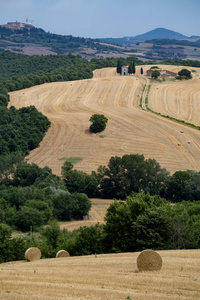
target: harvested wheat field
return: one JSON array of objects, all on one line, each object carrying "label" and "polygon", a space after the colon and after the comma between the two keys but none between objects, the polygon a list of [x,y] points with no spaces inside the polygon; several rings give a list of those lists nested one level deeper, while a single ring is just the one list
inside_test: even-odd
[{"label": "harvested wheat field", "polygon": [[[200,170],[200,149],[199,145],[200,133],[198,130],[179,124],[143,110],[139,106],[139,101],[142,94],[142,88],[145,81],[139,75],[133,76],[117,76],[115,68],[107,68],[94,71],[94,78],[90,79],[70,82],[60,82],[45,84],[27,89],[14,92],[11,93],[11,100],[10,104],[18,108],[24,106],[35,105],[37,109],[49,118],[52,124],[45,137],[38,148],[32,151],[28,157],[30,163],[34,162],[41,167],[49,166],[55,174],[60,175],[61,169],[65,158],[74,157],[83,158],[75,166],[75,168],[89,173],[93,170],[97,169],[99,165],[107,165],[111,156],[129,154],[144,154],[145,158],[154,158],[159,162],[161,166],[166,168],[172,173],[178,170],[192,169],[198,171]],[[90,124],[89,119],[93,113],[104,114],[108,119],[106,130],[100,134],[90,134],[88,130]],[[139,66],[136,71],[139,72],[141,66]],[[150,66],[143,66],[144,70]],[[172,66],[172,70],[178,67]]]},{"label": "harvested wheat field", "polygon": [[[157,82],[153,83],[149,95],[149,106],[152,110],[160,113],[166,115],[192,123],[199,126],[200,124],[199,111],[200,113],[200,68],[184,67],[191,70],[195,70],[197,72],[193,72],[193,77],[191,80],[187,80],[172,82],[166,81],[161,83]],[[176,71],[180,71],[180,67]]]},{"label": "harvested wheat field", "polygon": [[62,229],[67,229],[68,231],[72,231],[81,227],[82,226],[89,226],[97,224],[97,223],[104,224],[104,218],[108,208],[113,201],[114,200],[100,199],[91,199],[92,206],[89,212],[87,220],[70,221],[64,222],[59,222],[61,230]]},{"label": "harvested wheat field", "polygon": [[20,300],[49,299],[64,299],[68,300],[73,299],[110,300],[124,300],[128,299],[137,300],[153,300],[178,299],[183,300],[188,299],[192,300],[200,298],[200,250],[177,250],[175,251],[157,251],[163,261],[162,269],[158,271],[135,272],[136,266],[136,260],[139,253],[130,253],[112,254],[94,255],[88,256],[47,259],[31,262],[14,262],[1,264],[0,281],[0,299]]}]

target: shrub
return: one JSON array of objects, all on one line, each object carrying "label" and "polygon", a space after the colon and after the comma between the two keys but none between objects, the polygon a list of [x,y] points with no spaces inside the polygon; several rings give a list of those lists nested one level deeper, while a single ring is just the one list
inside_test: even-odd
[{"label": "shrub", "polygon": [[100,114],[95,114],[90,118],[90,122],[92,122],[91,126],[90,127],[90,131],[93,133],[97,133],[102,131],[106,128],[106,124],[108,120],[104,115]]}]

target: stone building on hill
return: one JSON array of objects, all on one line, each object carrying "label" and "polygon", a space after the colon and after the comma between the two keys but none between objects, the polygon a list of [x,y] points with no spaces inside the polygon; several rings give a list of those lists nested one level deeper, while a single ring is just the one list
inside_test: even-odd
[{"label": "stone building on hill", "polygon": [[121,69],[121,75],[125,76],[128,75],[128,66],[122,66]]},{"label": "stone building on hill", "polygon": [[149,76],[151,76],[153,71],[157,70],[158,72],[159,70],[160,76],[161,77],[174,77],[178,76],[178,73],[163,69],[159,69],[155,68],[153,69],[149,69],[146,71],[146,75]]},{"label": "stone building on hill", "polygon": [[6,24],[0,26],[3,27],[13,30],[19,30],[23,28],[29,29],[35,27],[32,24],[28,23],[28,18],[26,22],[26,23],[15,21],[17,22],[9,22]]}]

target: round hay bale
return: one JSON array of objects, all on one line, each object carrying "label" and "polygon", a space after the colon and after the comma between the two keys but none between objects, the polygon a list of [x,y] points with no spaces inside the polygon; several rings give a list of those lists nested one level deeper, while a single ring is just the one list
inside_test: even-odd
[{"label": "round hay bale", "polygon": [[65,250],[61,250],[57,252],[56,257],[57,258],[64,257],[68,257],[71,255]]},{"label": "round hay bale", "polygon": [[30,247],[32,248],[27,249],[25,253],[25,258],[28,260],[26,261],[30,261],[39,260],[41,257],[41,252],[38,248],[34,247]]},{"label": "round hay bale", "polygon": [[137,260],[137,270],[140,271],[156,271],[161,269],[162,265],[162,259],[160,255],[156,252],[152,250],[144,250],[138,255]]}]

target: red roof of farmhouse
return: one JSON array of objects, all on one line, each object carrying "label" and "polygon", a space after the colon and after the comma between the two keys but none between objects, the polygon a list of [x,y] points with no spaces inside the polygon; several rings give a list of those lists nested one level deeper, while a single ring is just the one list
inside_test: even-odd
[{"label": "red roof of farmhouse", "polygon": [[167,71],[172,73],[177,74],[177,72],[169,71],[171,70],[161,69],[156,68],[152,69],[149,70],[151,70],[155,71],[153,70],[162,71]]}]

